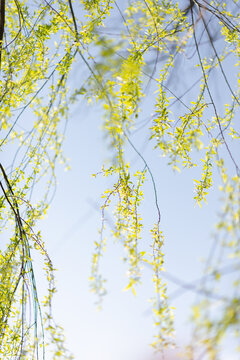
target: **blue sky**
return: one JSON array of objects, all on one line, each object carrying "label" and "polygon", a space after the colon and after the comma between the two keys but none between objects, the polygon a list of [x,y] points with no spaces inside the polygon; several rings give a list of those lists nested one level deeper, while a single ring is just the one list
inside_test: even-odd
[{"label": "blue sky", "polygon": [[[60,165],[57,171],[58,184],[56,194],[47,216],[40,226],[51,258],[58,271],[56,275],[58,292],[54,301],[54,312],[56,320],[64,327],[68,345],[77,359],[132,360],[148,360],[152,358],[152,350],[149,346],[153,339],[154,331],[150,304],[148,300],[153,294],[150,269],[145,268],[142,283],[135,298],[131,293],[123,291],[127,283],[125,266],[120,259],[125,255],[120,245],[114,242],[107,229],[108,241],[107,250],[102,260],[101,267],[103,276],[107,278],[107,292],[101,312],[97,310],[95,295],[89,292],[89,280],[91,259],[94,248],[94,241],[99,239],[98,231],[101,226],[101,214],[99,210],[102,203],[101,194],[112,181],[100,176],[94,179],[91,175],[100,171],[104,161],[108,163],[112,153],[106,147],[106,140],[101,129],[102,119],[102,110],[99,104],[90,107],[82,100],[70,113],[63,153],[70,159],[71,170],[65,173]],[[130,138],[141,152],[150,167],[156,182],[159,203],[162,216],[161,227],[165,236],[165,267],[167,274],[173,275],[186,283],[192,283],[201,277],[205,261],[213,242],[214,225],[221,207],[219,200],[220,194],[218,190],[218,175],[214,173],[214,185],[207,199],[207,204],[203,203],[201,208],[194,202],[194,179],[201,179],[201,169],[197,168],[185,170],[180,173],[171,171],[166,158],[162,158],[158,152],[153,150],[153,143],[148,142],[150,123]],[[171,300],[171,305],[175,307],[175,322],[177,343],[179,347],[188,342],[192,327],[189,323],[192,304],[202,296],[190,291],[186,291],[180,296]],[[144,249],[150,251],[150,239],[148,231],[157,218],[151,181],[149,177],[144,187],[145,196],[141,210],[144,218],[145,228],[141,242]],[[145,101],[139,121],[151,116],[153,106],[151,94],[154,90],[154,85],[150,92],[149,100]],[[198,77],[198,73],[193,71],[189,77],[185,77],[182,87],[172,84],[179,95]],[[126,154],[133,167],[142,169],[144,165],[128,145]],[[238,360],[234,355],[231,359],[231,341],[222,353],[223,359]],[[180,287],[168,280],[168,294],[172,293]],[[186,59],[182,61],[181,72],[188,71]],[[212,85],[219,82],[224,90],[221,80],[213,74]],[[218,86],[215,95],[221,107],[222,93],[218,93]],[[179,114],[179,108],[174,106],[172,116],[176,119]],[[191,98],[187,95],[184,99],[188,104]],[[199,85],[197,85],[191,97],[197,92]],[[232,64],[227,62],[227,69]],[[113,218],[111,212],[107,216]]]},{"label": "blue sky", "polygon": [[[98,230],[101,225],[101,214],[98,209],[101,204],[100,194],[108,187],[107,180],[100,177],[92,178],[91,174],[100,171],[103,162],[109,157],[101,129],[101,109],[88,107],[83,102],[70,118],[64,146],[65,155],[70,158],[71,168],[70,172],[64,172],[62,166],[58,168],[58,184],[56,194],[47,216],[41,225],[49,253],[57,270],[56,274],[58,291],[54,301],[54,312],[56,320],[64,327],[68,345],[77,359],[132,360],[149,360],[153,350],[148,346],[151,342],[154,331],[152,321],[151,307],[148,300],[153,294],[150,269],[144,268],[143,284],[138,289],[136,297],[123,290],[127,283],[126,269],[121,260],[124,254],[120,245],[115,243],[109,236],[107,250],[102,260],[102,273],[107,279],[108,293],[104,299],[102,311],[98,311],[95,302],[97,297],[89,292],[89,281],[91,258],[94,248],[94,241],[99,238]],[[173,172],[167,164],[167,160],[154,153],[151,144],[143,151],[157,182],[157,188],[162,217],[162,227],[165,237],[165,270],[186,282],[191,282],[200,277],[203,269],[202,261],[207,255],[212,243],[211,234],[214,229],[213,225],[216,221],[216,211],[219,207],[217,189],[210,194],[208,203],[200,208],[193,201],[193,180],[196,176],[196,170],[188,170],[183,173]],[[187,336],[191,328],[187,325],[190,314],[190,306],[197,297],[194,293],[187,291],[184,295],[172,301],[171,305],[175,307],[175,322],[177,333],[177,340],[180,345],[186,342]],[[151,182],[148,180],[145,189],[145,197],[143,207],[146,227],[150,227],[157,215],[155,209]],[[144,247],[150,251],[150,239],[147,232],[142,240]],[[179,288],[169,281],[168,288],[169,294]],[[136,158],[134,154],[129,152],[130,159]],[[134,165],[143,167],[141,163]]]}]

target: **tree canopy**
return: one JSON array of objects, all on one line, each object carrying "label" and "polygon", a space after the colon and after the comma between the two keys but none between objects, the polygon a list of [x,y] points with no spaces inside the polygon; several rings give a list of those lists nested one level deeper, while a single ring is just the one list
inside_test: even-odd
[{"label": "tree canopy", "polygon": [[[0,204],[1,240],[0,263],[0,355],[7,359],[45,359],[51,349],[53,359],[73,358],[65,347],[61,327],[57,326],[52,315],[52,297],[55,291],[54,278],[54,267],[47,251],[47,242],[35,228],[36,224],[45,214],[53,198],[56,184],[55,168],[58,161],[68,168],[62,149],[70,108],[83,97],[93,106],[98,102],[103,107],[102,129],[111,153],[111,164],[106,162],[101,169],[94,169],[96,180],[101,176],[111,178],[112,186],[102,194],[102,224],[92,260],[90,281],[91,289],[97,294],[100,304],[106,291],[100,267],[106,242],[105,233],[105,213],[110,210],[114,215],[112,235],[123,246],[128,270],[128,282],[126,288],[135,294],[141,282],[143,264],[151,268],[154,294],[150,294],[156,332],[152,345],[157,351],[174,344],[174,313],[168,302],[167,284],[162,275],[164,270],[164,234],[161,227],[161,215],[164,210],[158,200],[158,183],[141,149],[146,137],[153,151],[168,159],[169,168],[180,173],[196,167],[198,176],[193,184],[195,202],[199,206],[206,202],[213,187],[219,187],[222,206],[215,232],[214,245],[207,259],[200,289],[206,296],[204,300],[194,305],[192,320],[194,329],[191,343],[184,354],[184,359],[219,359],[224,338],[229,335],[239,338],[240,320],[240,274],[239,270],[240,242],[240,227],[239,110],[240,8],[237,0],[226,1],[188,0],[179,2],[172,0],[134,0],[128,1],[92,0],[73,1],[69,0],[30,1],[24,0],[2,0],[0,6],[1,124]],[[153,219],[150,232],[151,242],[143,249],[141,238],[146,225],[141,213],[144,185],[147,180],[151,182],[154,196],[152,203]],[[41,302],[38,295],[37,276],[32,259],[41,254],[47,285],[45,302]],[[230,274],[231,288],[225,293],[224,274]],[[129,150],[139,158],[138,167],[131,165]],[[77,76],[77,86],[73,79],[73,73]],[[211,278],[210,288],[207,282]]]}]

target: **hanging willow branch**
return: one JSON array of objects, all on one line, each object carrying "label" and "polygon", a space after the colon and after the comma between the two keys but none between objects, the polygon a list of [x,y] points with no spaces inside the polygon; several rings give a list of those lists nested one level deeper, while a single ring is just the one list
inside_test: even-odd
[{"label": "hanging willow branch", "polygon": [[1,68],[1,59],[2,55],[3,39],[4,32],[5,18],[5,0],[1,0],[0,3],[0,70]]}]

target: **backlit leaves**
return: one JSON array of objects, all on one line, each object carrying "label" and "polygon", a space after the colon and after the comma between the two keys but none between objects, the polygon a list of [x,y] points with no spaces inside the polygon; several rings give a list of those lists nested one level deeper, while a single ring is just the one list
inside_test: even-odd
[{"label": "backlit leaves", "polygon": [[[78,4],[69,0],[34,2],[9,0],[6,5],[4,39],[1,53],[0,106],[0,149],[6,158],[1,169],[0,222],[4,240],[0,255],[1,293],[0,326],[1,335],[0,348],[1,357],[44,358],[45,349],[53,350],[53,358],[71,358],[64,346],[62,331],[53,321],[51,313],[51,301],[55,290],[53,274],[54,270],[39,231],[35,234],[35,224],[46,212],[51,201],[56,183],[55,168],[58,161],[68,166],[62,152],[69,106],[83,96],[91,103],[100,101],[104,110],[103,129],[112,154],[111,167],[103,167],[102,175],[112,179],[112,185],[102,196],[102,223],[99,236],[95,243],[90,280],[92,290],[99,295],[100,300],[106,292],[105,283],[100,271],[101,259],[107,244],[105,233],[105,217],[108,210],[114,214],[113,236],[122,246],[128,271],[126,289],[136,293],[141,282],[144,263],[151,268],[155,294],[151,299],[156,330],[153,346],[158,350],[173,343],[173,315],[168,303],[166,283],[162,279],[164,260],[164,236],[161,230],[161,220],[156,182],[148,163],[132,139],[134,131],[144,129],[154,151],[165,157],[174,170],[195,169],[193,189],[195,202],[200,205],[207,200],[211,187],[221,181],[220,190],[223,196],[223,205],[216,231],[218,254],[207,264],[206,275],[215,281],[211,286],[203,283],[202,287],[220,301],[219,312],[214,310],[215,304],[210,298],[194,305],[192,319],[196,326],[192,347],[188,347],[187,358],[194,358],[196,349],[203,346],[209,359],[217,359],[222,339],[230,330],[239,331],[239,276],[234,261],[239,258],[239,220],[239,162],[235,155],[235,149],[239,144],[239,59],[240,53],[239,10],[236,2],[202,1],[162,1],[142,0],[127,2],[117,2],[106,0],[83,0]],[[146,220],[141,216],[144,197],[145,184],[149,179],[152,184],[154,198],[151,230],[147,247],[141,248]],[[41,257],[48,285],[48,292],[42,309],[38,296],[33,263],[34,256]],[[219,293],[224,273],[220,266],[225,262],[230,263],[236,273],[228,298]],[[87,74],[74,90],[69,80],[74,63]],[[186,89],[184,66],[190,60],[187,77],[194,77],[194,83]],[[223,105],[217,99],[218,81],[221,77],[222,93],[226,94]],[[131,152],[141,161],[141,165],[130,164]],[[143,112],[150,119],[142,125],[141,119]],[[229,76],[225,70],[231,66],[233,75]],[[108,33],[108,25],[113,25],[113,33]],[[114,22],[117,14],[120,19],[117,27]],[[31,311],[34,317],[27,315]]]}]

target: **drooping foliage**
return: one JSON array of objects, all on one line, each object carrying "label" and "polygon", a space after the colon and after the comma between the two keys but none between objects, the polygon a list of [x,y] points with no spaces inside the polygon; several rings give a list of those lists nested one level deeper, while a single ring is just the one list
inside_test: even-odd
[{"label": "drooping foliage", "polygon": [[[91,289],[96,292],[101,300],[106,291],[100,269],[100,263],[106,243],[104,232],[106,211],[113,211],[115,219],[113,236],[124,246],[128,271],[128,282],[126,287],[135,293],[140,282],[144,263],[151,267],[154,294],[151,298],[156,332],[153,346],[158,350],[173,343],[173,313],[168,303],[167,286],[162,276],[164,261],[163,247],[164,243],[157,183],[149,165],[132,137],[138,130],[138,144],[146,135],[154,150],[168,159],[169,167],[180,172],[194,167],[199,169],[199,177],[194,180],[194,199],[199,205],[206,200],[215,178],[219,183],[223,206],[216,229],[216,239],[200,285],[207,299],[194,305],[192,321],[195,327],[191,344],[184,358],[196,358],[200,350],[202,358],[217,359],[224,336],[235,331],[238,337],[240,321],[239,312],[240,294],[239,290],[240,218],[239,123],[239,101],[240,14],[238,1],[185,0],[178,3],[172,0],[140,0],[136,1],[84,0],[74,3],[70,0],[30,1],[11,0],[0,4],[1,116],[1,168],[0,218],[1,224],[0,281],[0,353],[2,358],[44,358],[47,351],[54,359],[72,358],[65,348],[62,331],[52,319],[51,302],[54,291],[54,269],[41,235],[35,228],[36,223],[46,212],[54,194],[56,162],[61,162],[68,166],[61,149],[68,118],[68,107],[82,96],[92,103],[99,101],[103,107],[103,130],[111,150],[112,164],[108,167],[104,166],[99,175],[111,177],[114,185],[103,193],[102,226],[92,262]],[[140,245],[144,221],[140,213],[146,178],[151,181],[154,195],[151,243],[143,251]],[[39,300],[36,274],[33,265],[34,256],[42,258],[42,267],[46,277],[48,291],[44,303]],[[234,273],[234,282],[226,297],[221,279],[226,272]],[[71,70],[85,69],[81,84],[76,89],[71,82]],[[128,156],[130,148],[140,160],[138,169],[132,169]],[[118,27],[111,25],[118,17]],[[221,86],[219,95],[218,82]]]}]

